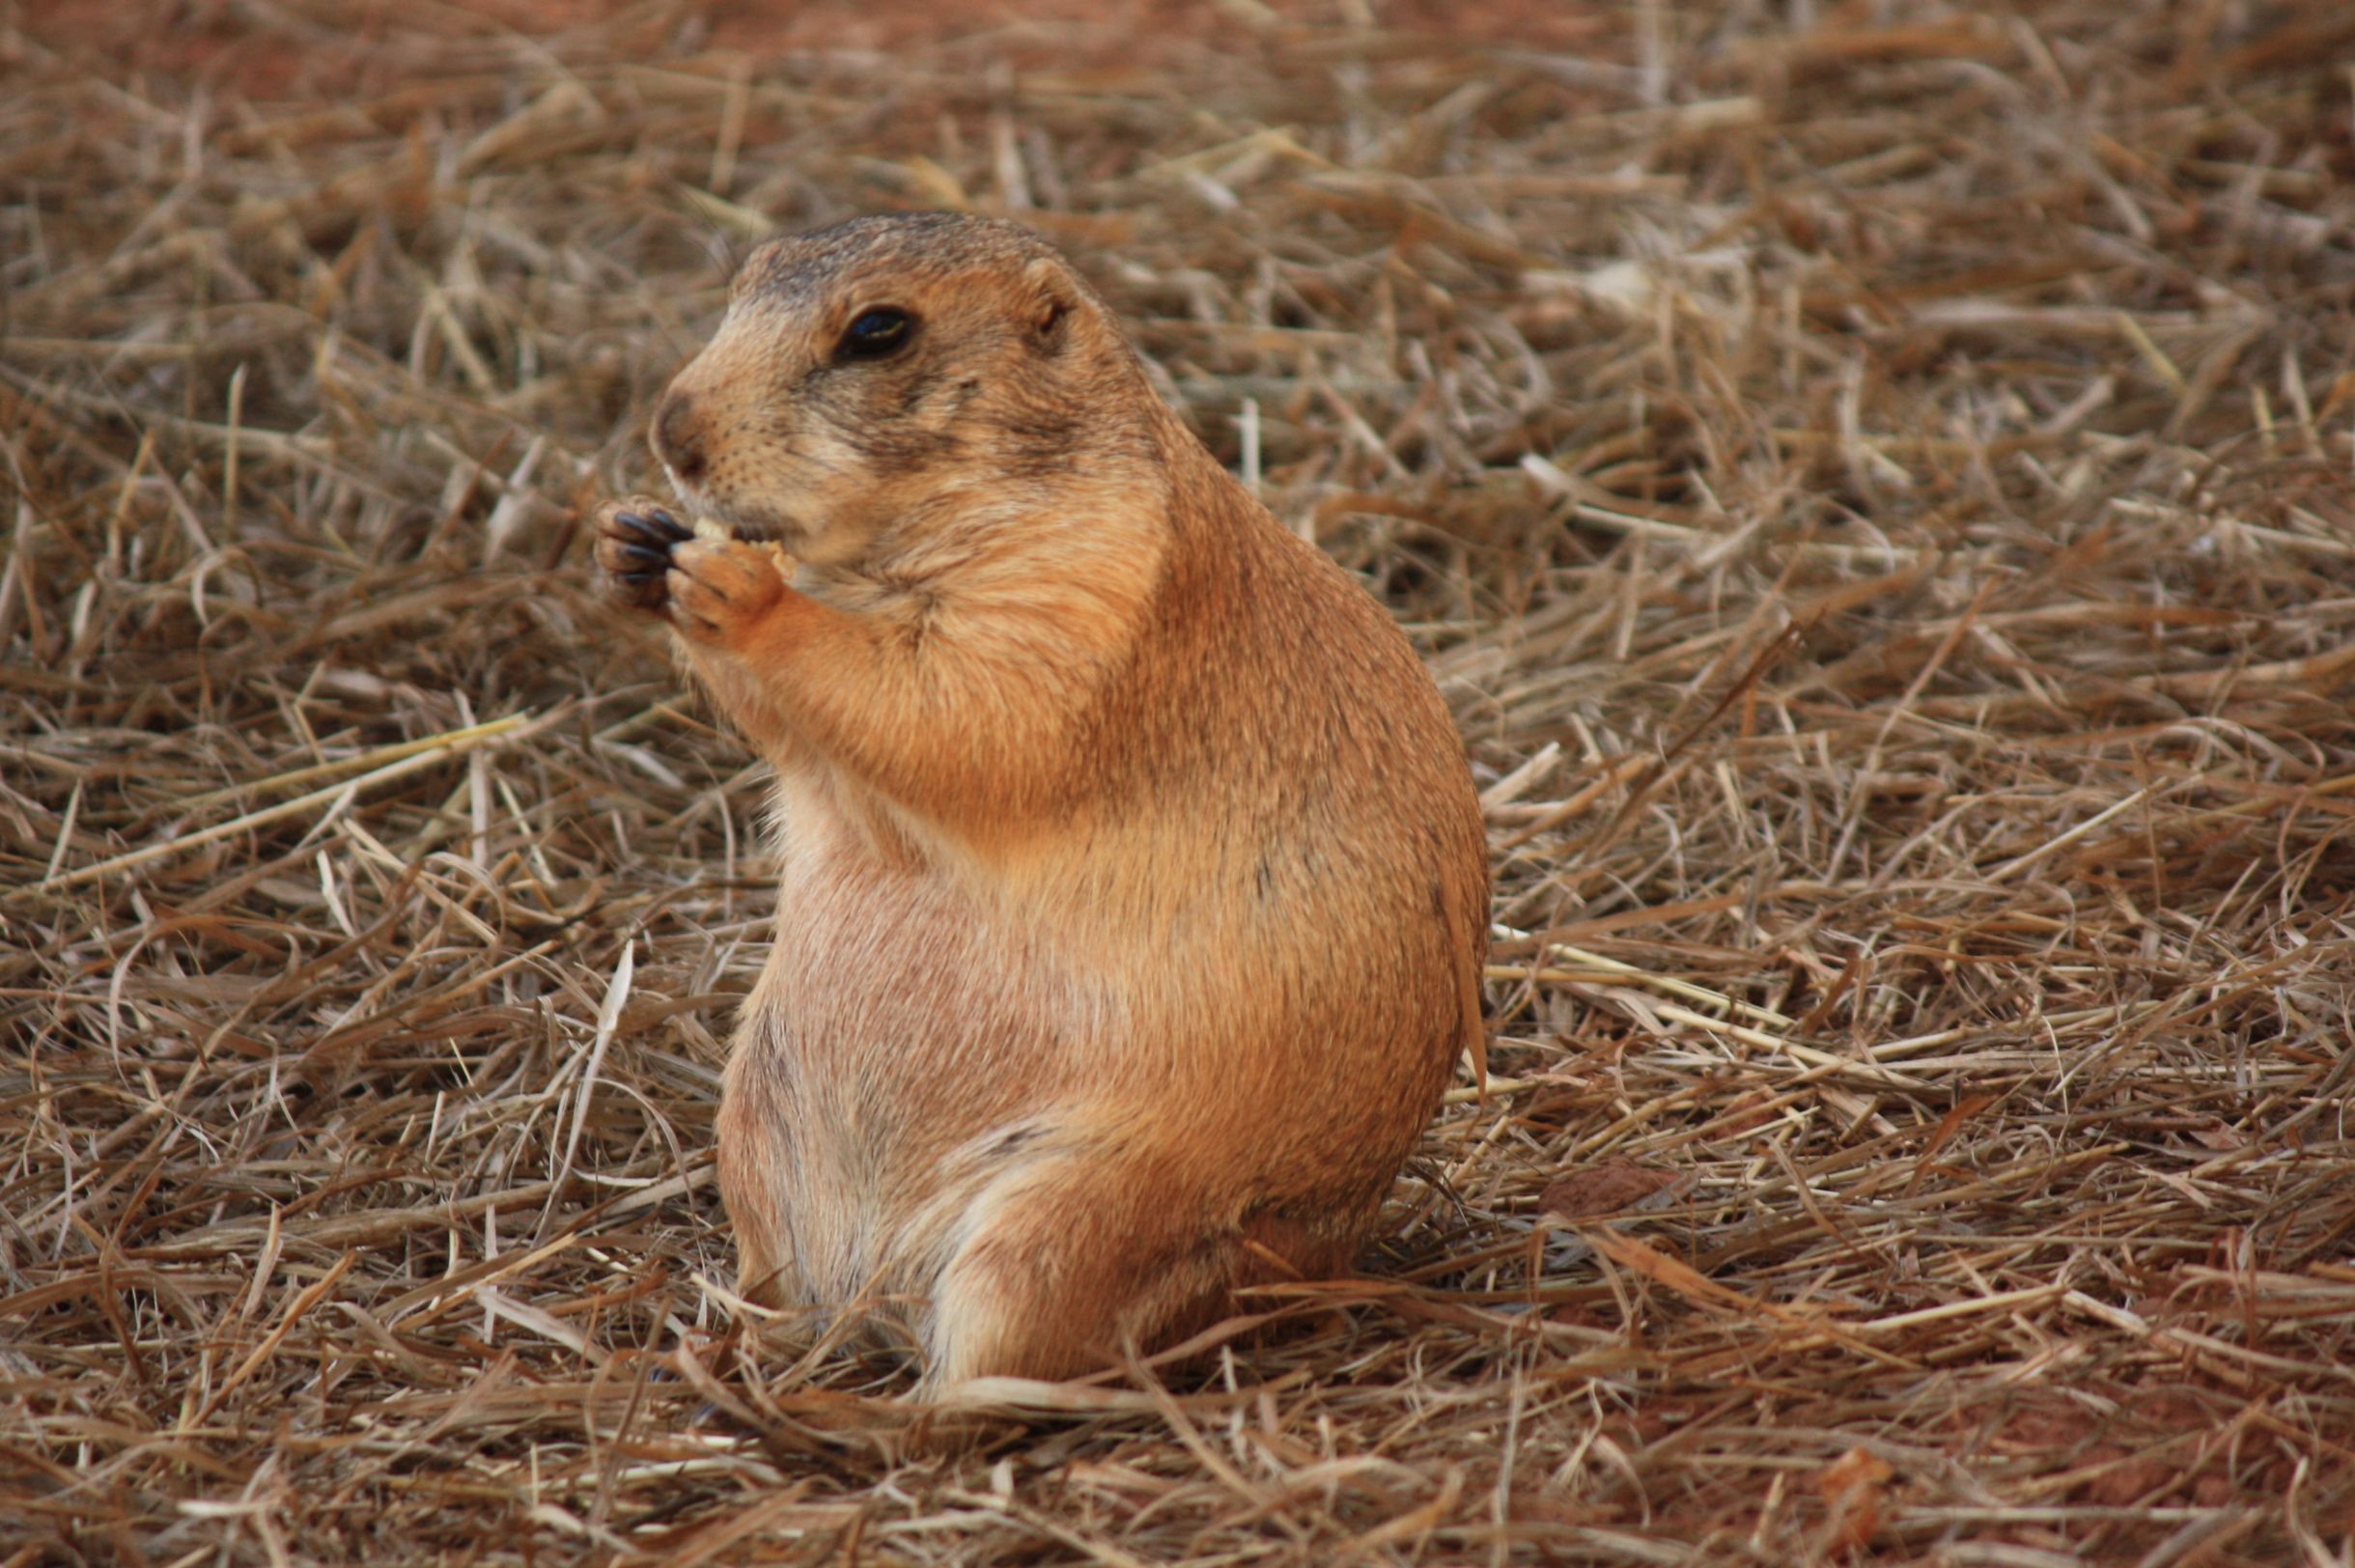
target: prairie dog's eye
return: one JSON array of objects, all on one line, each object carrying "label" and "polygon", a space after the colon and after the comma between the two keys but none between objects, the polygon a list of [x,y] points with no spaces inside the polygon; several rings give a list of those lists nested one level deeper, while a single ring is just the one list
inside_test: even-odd
[{"label": "prairie dog's eye", "polygon": [[862,312],[850,322],[837,347],[837,357],[846,360],[870,360],[887,356],[905,345],[912,334],[916,322],[908,313],[893,307],[877,307]]}]

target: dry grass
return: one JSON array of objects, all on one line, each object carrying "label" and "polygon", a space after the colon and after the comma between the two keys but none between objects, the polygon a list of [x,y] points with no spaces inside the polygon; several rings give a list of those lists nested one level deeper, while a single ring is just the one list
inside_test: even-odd
[{"label": "dry grass", "polygon": [[[383,6],[355,47],[332,0],[182,7],[177,38],[126,8],[0,5],[0,1561],[1729,1562],[2349,1562],[2355,1543],[2355,1142],[2348,1138],[2355,409],[2355,13],[2341,3],[1592,4],[1447,36],[1378,2],[1333,16],[1162,6],[1159,35],[1018,23],[945,42],[898,0],[858,10],[857,44],[750,60],[755,9]],[[758,772],[586,590],[580,508],[650,478],[640,436],[649,399],[715,316],[730,254],[769,228],[943,201],[1029,215],[1102,281],[1204,434],[1411,623],[1455,704],[1489,796],[1499,884],[1493,1096],[1454,1095],[1360,1281],[1276,1294],[1205,1362],[1023,1399],[1054,1409],[961,1459],[911,1452],[904,1372],[847,1353],[748,1355],[708,1170],[716,1066],[767,919]]]}]

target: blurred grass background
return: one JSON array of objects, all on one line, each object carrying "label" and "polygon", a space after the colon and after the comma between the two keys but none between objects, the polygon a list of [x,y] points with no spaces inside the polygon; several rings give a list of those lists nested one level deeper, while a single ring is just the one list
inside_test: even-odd
[{"label": "blurred grass background", "polygon": [[[5,4],[0,9],[0,1560],[176,1563],[340,1561],[2347,1563],[2355,1547],[2355,1146],[2347,1137],[2355,386],[2355,13],[2337,3],[1214,5]],[[771,231],[939,205],[1030,221],[1101,285],[1203,438],[1393,607],[1443,680],[1486,793],[1499,878],[1491,1094],[1453,1093],[1359,1279],[1272,1293],[1201,1361],[1060,1392],[971,1455],[926,1454],[901,1369],[831,1344],[799,1355],[739,1311],[708,1157],[717,1065],[770,913],[761,772],[588,587],[584,508],[655,480],[642,436],[652,398],[715,321],[732,260]]]}]

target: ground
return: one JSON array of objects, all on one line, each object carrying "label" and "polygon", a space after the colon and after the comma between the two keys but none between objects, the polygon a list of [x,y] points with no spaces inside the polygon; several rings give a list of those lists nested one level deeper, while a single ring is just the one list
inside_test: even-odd
[{"label": "ground", "polygon": [[[2340,3],[1515,3],[1058,5],[0,3],[0,1561],[1154,1563],[2346,1563],[2355,1557],[2355,1145],[2348,1134],[2355,643],[2355,12]],[[738,1303],[708,1156],[718,1066],[770,914],[759,770],[591,589],[579,523],[597,499],[655,485],[642,435],[652,397],[715,321],[731,259],[772,229],[941,205],[1032,221],[1098,282],[1203,437],[1395,610],[1442,681],[1486,796],[1498,879],[1487,1092],[1462,1077],[1354,1278],[1267,1292],[1197,1359],[1033,1394],[969,1451],[943,1450],[901,1366],[835,1344],[794,1355]]]}]

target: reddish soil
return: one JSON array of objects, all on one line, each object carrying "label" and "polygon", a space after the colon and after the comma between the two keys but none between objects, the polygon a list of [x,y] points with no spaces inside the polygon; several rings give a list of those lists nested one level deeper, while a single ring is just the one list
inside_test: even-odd
[{"label": "reddish soil", "polygon": [[[649,28],[654,48],[700,20],[710,47],[766,58],[784,54],[849,50],[875,52],[969,39],[1018,70],[1049,70],[1163,63],[1203,47],[1248,50],[1259,32],[1342,32],[1369,16],[1381,30],[1452,44],[1553,52],[1580,50],[1612,32],[1612,8],[1588,1],[1505,0],[1471,9],[1445,0],[1286,0],[1264,8],[1252,0],[1223,6],[1212,0],[813,0],[800,4],[747,0],[697,0],[649,23],[620,21],[644,8],[616,0],[473,0],[468,9],[485,37],[511,31],[541,40],[617,24]],[[259,28],[229,0],[186,0],[156,6],[136,0],[25,0],[21,12],[28,36],[69,61],[108,62],[113,74],[127,58],[139,72],[201,83],[217,95],[270,101],[332,98],[363,85],[382,89],[387,63],[373,48],[391,11],[385,0],[360,0],[343,12],[343,25],[305,33]]]}]

